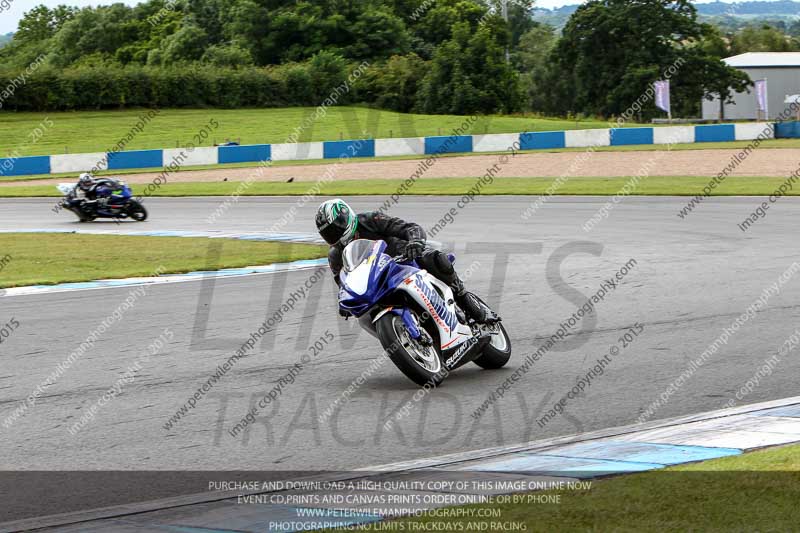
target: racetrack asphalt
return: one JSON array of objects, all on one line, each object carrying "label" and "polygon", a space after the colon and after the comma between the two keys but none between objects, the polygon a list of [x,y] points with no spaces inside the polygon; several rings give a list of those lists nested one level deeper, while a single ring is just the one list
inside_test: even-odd
[{"label": "racetrack asphalt", "polygon": [[[435,239],[454,246],[458,269],[472,271],[467,286],[496,306],[513,341],[513,358],[506,368],[488,372],[470,364],[454,372],[442,387],[424,396],[388,431],[382,425],[418,390],[389,361],[378,368],[333,418],[319,423],[319,417],[381,352],[378,341],[336,314],[334,285],[328,274],[267,338],[223,376],[184,418],[167,431],[163,424],[314,270],[217,280],[211,291],[209,281],[152,286],[22,417],[6,428],[1,422],[124,301],[130,289],[108,289],[0,298],[0,325],[14,317],[21,325],[0,346],[0,469],[6,470],[344,470],[631,424],[657,399],[682,372],[798,258],[794,246],[800,199],[782,198],[745,234],[737,226],[763,198],[709,198],[684,220],[676,216],[687,198],[627,197],[588,234],[581,227],[608,199],[593,197],[553,197],[527,221],[520,216],[535,198],[483,196],[466,206]],[[800,316],[800,276],[794,276],[652,415],[652,420],[722,408],[796,329]],[[75,223],[69,214],[52,214],[53,199],[0,200],[0,229],[65,228],[155,230],[267,231],[299,198],[241,197],[213,226],[205,222],[222,198],[149,199],[150,220],[145,223]],[[592,294],[632,258],[637,264],[597,307],[596,319],[579,324],[564,342],[546,354],[478,421],[469,415]],[[328,330],[336,337],[260,415],[265,415],[236,438],[227,433]],[[536,422],[637,322],[645,329],[559,416],[542,427]],[[165,348],[150,358],[130,384],[73,437],[68,430],[167,327],[174,335]],[[778,369],[738,403],[752,403],[797,395],[798,358],[782,357]],[[390,214],[417,221],[428,230],[459,198],[408,196],[390,210]],[[316,201],[298,208],[296,220],[285,230],[312,233]],[[359,211],[377,208],[383,198],[357,197],[350,203]],[[97,250],[98,255],[126,253],[122,250]]]}]

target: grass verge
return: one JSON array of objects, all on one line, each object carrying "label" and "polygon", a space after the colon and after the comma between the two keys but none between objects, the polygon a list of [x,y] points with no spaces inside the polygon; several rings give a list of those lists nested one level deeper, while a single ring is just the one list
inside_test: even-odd
[{"label": "grass verge", "polygon": [[[44,233],[0,233],[0,266],[0,287],[9,287],[144,276],[150,276],[160,267],[162,273],[178,273],[210,269],[231,268],[326,257],[327,247],[315,245],[294,243],[289,244],[225,239],[162,237]],[[222,242],[221,254],[217,265],[209,266],[209,247],[211,242]]]},{"label": "grass verge", "polygon": [[[693,196],[702,193],[702,188],[708,184],[710,177],[654,177],[643,178],[631,195],[646,195]],[[405,180],[376,180],[344,180],[323,184],[319,192],[321,196],[390,195],[396,193]],[[713,196],[762,196],[772,194],[786,179],[781,177],[728,177],[722,185],[712,190]],[[626,177],[599,178],[594,177],[576,177],[570,179],[553,191],[557,195],[593,195],[608,196],[617,194],[630,178]],[[481,195],[538,195],[547,194],[548,188],[556,178],[527,178],[495,178],[493,183],[482,188]],[[241,182],[184,182],[172,183],[162,187],[154,196],[173,197],[196,196],[227,196],[236,192]],[[425,178],[418,181],[405,192],[414,195],[463,195],[476,184],[477,178]],[[304,196],[314,184],[310,182],[254,182],[241,192],[241,196]],[[54,185],[0,186],[0,197],[57,197],[62,196]],[[800,195],[800,189],[792,189],[787,195]],[[141,185],[132,185],[134,193],[145,187]]]},{"label": "grass verge", "polygon": [[[501,517],[491,520],[497,522],[526,524],[526,531],[660,531],[797,531],[797,503],[800,499],[800,446],[794,445],[644,473],[594,481],[590,489],[581,491],[552,491],[532,493],[538,495],[560,495],[560,503],[495,503],[467,506],[477,509],[499,509]],[[445,521],[449,527],[445,531],[472,531],[480,529],[467,527],[475,518],[450,518],[421,517],[390,523],[398,527],[391,529],[384,524],[383,531],[433,531]],[[367,526],[364,531],[378,530]]]},{"label": "grass verge", "polygon": [[[236,109],[163,109],[126,146],[125,150],[140,149],[171,148],[193,142],[199,146],[236,140],[244,144],[281,143],[317,109],[309,107]],[[129,133],[144,110],[96,111],[34,113],[0,113],[0,154],[12,153],[16,149],[22,155],[47,155],[65,153],[102,152],[115,145]],[[362,138],[389,138],[449,135],[465,121],[466,116],[407,114],[362,107],[344,106],[329,108],[326,114],[300,133],[300,141],[314,141]],[[608,122],[599,120],[570,120],[546,118],[535,116],[509,116],[491,115],[481,117],[463,134],[506,133],[525,131],[546,131],[597,128],[608,128]],[[47,119],[53,123],[35,144],[29,144],[29,134]],[[219,125],[205,141],[194,141],[193,137],[214,119]]]}]

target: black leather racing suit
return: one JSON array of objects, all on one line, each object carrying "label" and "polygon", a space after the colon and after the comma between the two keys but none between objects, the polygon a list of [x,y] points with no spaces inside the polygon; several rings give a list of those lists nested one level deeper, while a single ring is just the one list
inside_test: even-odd
[{"label": "black leather racing suit", "polygon": [[91,185],[87,188],[80,187],[85,196],[85,200],[80,206],[83,211],[90,212],[94,203],[104,207],[112,195],[110,191],[102,197],[98,197],[98,188],[103,187],[111,191],[121,187],[120,181],[112,178],[100,178],[94,180]]},{"label": "black leather racing suit", "polygon": [[[383,240],[388,244],[385,253],[391,256],[395,256],[403,254],[409,241],[426,241],[426,235],[424,230],[420,225],[409,222],[374,211],[358,214],[358,223],[355,239]],[[452,287],[457,276],[453,267],[446,255],[439,251],[426,247],[422,255],[416,261],[426,270]],[[330,267],[338,285],[339,279],[338,275],[343,266],[342,257],[343,247],[338,243],[330,247],[328,258]]]},{"label": "black leather racing suit", "polygon": [[[94,182],[86,193],[87,198],[91,201],[98,200],[98,188],[103,187],[112,190],[122,187],[120,181],[112,178],[101,178],[94,181]],[[110,197],[111,193],[109,192],[106,197]]]},{"label": "black leather racing suit", "polygon": [[[374,211],[358,214],[358,223],[355,239],[384,240],[387,244],[386,254],[394,256],[403,254],[409,241],[426,241],[425,230],[417,224],[409,222]],[[420,266],[452,288],[456,300],[467,315],[480,322],[500,319],[492,311],[480,303],[473,294],[467,291],[446,254],[426,246],[421,256],[416,259]],[[339,274],[343,266],[342,252],[344,247],[337,243],[329,248],[328,260],[337,285],[340,283]]]}]

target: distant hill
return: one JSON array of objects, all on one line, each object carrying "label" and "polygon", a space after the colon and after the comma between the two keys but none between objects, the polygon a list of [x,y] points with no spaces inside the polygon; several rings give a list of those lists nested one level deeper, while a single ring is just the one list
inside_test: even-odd
[{"label": "distant hill", "polygon": [[9,33],[4,35],[0,35],[0,48],[1,48],[10,42],[12,38],[13,34],[14,33]]},{"label": "distant hill", "polygon": [[560,31],[565,25],[567,20],[580,5],[576,4],[574,5],[568,5],[553,9],[541,8],[535,8],[532,10],[534,20],[551,25]]},{"label": "distant hill", "polygon": [[[792,20],[800,18],[800,1],[778,0],[776,1],[752,1],[728,3],[718,1],[707,3],[696,3],[695,6],[702,21],[715,22],[721,17],[741,18],[743,20],[774,19],[787,19]],[[581,4],[574,4],[552,9],[534,8],[534,17],[537,21],[549,24],[559,29],[563,27],[569,17]]]},{"label": "distant hill", "polygon": [[699,3],[695,4],[699,14],[711,16],[717,15],[750,16],[796,16],[800,15],[800,2],[788,0],[778,0],[776,1],[754,1],[730,3],[719,2],[703,3]]}]

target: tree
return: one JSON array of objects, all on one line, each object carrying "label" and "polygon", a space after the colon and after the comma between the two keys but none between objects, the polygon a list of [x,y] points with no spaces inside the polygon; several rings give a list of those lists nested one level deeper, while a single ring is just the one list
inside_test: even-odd
[{"label": "tree", "polygon": [[[223,93],[225,105],[241,101],[319,105],[356,65],[369,64],[366,70],[341,101],[358,101],[406,111],[419,105],[432,112],[490,112],[520,109],[519,75],[505,60],[505,49],[513,51],[524,35],[535,27],[524,0],[510,2],[508,23],[498,16],[500,0],[141,0],[133,7],[117,0],[110,0],[95,8],[35,7],[26,13],[10,43],[0,49],[0,69],[9,73],[22,71],[41,55],[46,56],[47,96],[36,100],[55,102],[22,106],[52,105],[60,109],[140,103],[154,97],[160,105],[188,105],[196,101],[211,102]],[[68,90],[71,80],[80,80],[80,99]],[[199,90],[215,79],[211,92]],[[96,92],[113,86],[115,92]]]},{"label": "tree", "polygon": [[490,4],[493,6],[493,13],[502,14],[502,8],[504,1],[507,7],[508,21],[508,28],[511,33],[511,46],[512,50],[517,46],[522,36],[529,31],[535,28],[539,24],[532,19],[533,0],[491,0]]},{"label": "tree", "polygon": [[552,26],[538,23],[522,36],[512,55],[512,64],[520,71],[522,89],[531,110],[541,110],[546,108],[547,80],[548,65],[549,57],[557,41],[555,30]]},{"label": "tree", "polygon": [[314,56],[309,62],[308,69],[310,77],[314,80],[314,87],[317,89],[314,98],[316,102],[321,102],[331,95],[332,91],[344,83],[347,77],[348,71],[346,61],[340,56],[334,53],[326,51],[321,51]]},{"label": "tree", "polygon": [[225,39],[248,51],[251,59],[264,57],[264,40],[268,33],[269,27],[265,22],[269,17],[269,12],[265,7],[258,5],[254,0],[245,0],[232,4],[227,12],[223,32]]},{"label": "tree", "polygon": [[19,22],[17,31],[14,36],[15,40],[23,43],[27,42],[40,41],[51,37],[69,20],[73,18],[78,11],[78,8],[61,5],[51,9],[43,5],[38,5],[31,10],[25,13],[23,17]]},{"label": "tree", "polygon": [[361,12],[348,30],[351,35],[350,44],[342,48],[343,55],[349,59],[358,60],[370,58],[387,58],[395,55],[407,53],[410,48],[410,37],[403,21],[398,17],[384,9],[379,9],[372,7]]},{"label": "tree", "polygon": [[224,39],[223,31],[225,18],[228,10],[241,2],[237,1],[223,0],[185,0],[187,3],[187,12],[193,25],[202,28],[210,42],[217,43]]},{"label": "tree", "polygon": [[733,55],[749,52],[778,52],[795,51],[799,49],[797,40],[784,34],[782,31],[768,25],[763,25],[759,27],[747,26],[732,36],[730,44],[730,50]]},{"label": "tree", "polygon": [[438,45],[452,38],[455,27],[460,24],[465,23],[473,30],[477,28],[482,18],[486,15],[488,10],[485,6],[469,0],[437,0],[433,6],[428,9],[416,24],[412,28],[415,34],[424,41],[434,45]]},{"label": "tree", "polygon": [[452,39],[441,44],[436,50],[428,73],[423,80],[418,96],[418,106],[423,112],[439,114],[447,113],[456,114],[510,112],[518,110],[522,102],[517,74],[505,60],[505,46],[508,35],[496,36],[498,26],[486,23],[474,31],[466,21],[454,25]]},{"label": "tree", "polygon": [[177,62],[199,60],[203,55],[205,48],[208,43],[208,35],[202,28],[188,23],[175,33],[166,38],[162,45],[164,64],[168,65]]},{"label": "tree", "polygon": [[426,62],[414,53],[402,56],[393,56],[385,63],[369,69],[358,85],[358,94],[362,101],[374,102],[378,107],[403,112],[409,112],[414,108],[416,101],[416,96],[422,80],[427,72]]},{"label": "tree", "polygon": [[249,51],[236,44],[229,44],[227,45],[213,45],[207,48],[200,61],[216,66],[225,67],[232,67],[253,66],[253,59]]},{"label": "tree", "polygon": [[[750,82],[744,74],[726,65],[702,43],[707,28],[698,22],[695,7],[687,0],[591,0],[577,9],[568,21],[551,57],[548,79],[548,109],[559,113],[578,112],[608,116],[623,114],[651,90],[653,81],[670,76],[674,89],[671,96],[681,109],[696,108],[701,98],[717,93],[729,94],[731,89],[740,90]],[[641,112],[643,118],[654,117],[657,111],[650,97]]]}]

